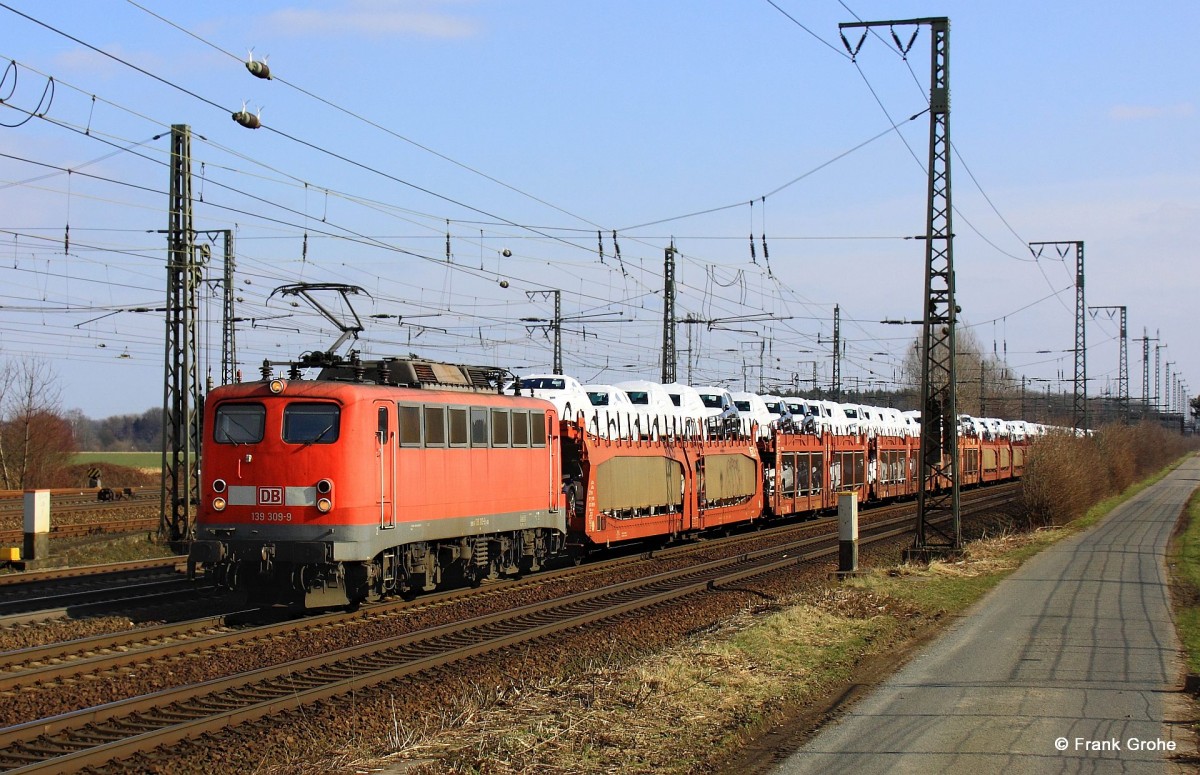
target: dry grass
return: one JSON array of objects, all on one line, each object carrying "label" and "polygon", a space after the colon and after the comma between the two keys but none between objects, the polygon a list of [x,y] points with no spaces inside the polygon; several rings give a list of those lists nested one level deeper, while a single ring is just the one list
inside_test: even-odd
[{"label": "dry grass", "polygon": [[864,655],[886,649],[897,629],[896,618],[913,612],[869,591],[832,586],[783,610],[773,605],[749,609],[720,628],[652,656],[629,663],[618,654],[598,655],[586,668],[574,674],[474,697],[435,722],[412,727],[396,719],[386,742],[393,752],[386,765],[415,772],[496,773],[660,772],[683,773],[711,771],[719,757],[738,748],[745,734],[783,709],[813,701],[836,682],[846,680]]},{"label": "dry grass", "polygon": [[[619,652],[598,655],[580,671],[526,685],[482,691],[434,720],[412,724],[397,718],[379,748],[393,752],[381,763],[389,772],[450,773],[697,773],[714,771],[765,725],[819,704],[853,677],[867,659],[901,650],[923,626],[964,606],[1021,563],[1020,559],[1055,539],[1064,531],[1047,530],[1034,533],[998,536],[973,544],[958,561],[872,570],[841,583],[831,582],[779,602],[752,607],[717,628],[643,659],[627,660]],[[363,768],[368,758],[354,763]]]},{"label": "dry grass", "polygon": [[1195,446],[1195,442],[1155,425],[1144,424],[1136,426],[1108,425],[1091,436],[1079,437],[1064,432],[1039,439],[1030,449],[1022,482],[1023,510],[1031,527],[1065,524],[1082,516],[1092,507],[1108,497],[1120,493],[1135,482],[1160,469]]}]

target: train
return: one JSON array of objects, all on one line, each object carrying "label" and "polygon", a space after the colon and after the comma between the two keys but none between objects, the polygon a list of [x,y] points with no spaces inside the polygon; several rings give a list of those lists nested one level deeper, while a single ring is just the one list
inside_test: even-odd
[{"label": "train", "polygon": [[[664,543],[773,520],[807,516],[836,508],[838,493],[853,491],[864,504],[916,495],[919,485],[919,436],[867,431],[837,434],[809,423],[745,424],[666,415],[599,427],[598,414],[576,406],[564,417],[552,401],[529,394],[500,370],[407,358],[363,361],[353,352],[350,358],[324,358],[314,379],[311,359],[276,377],[267,361],[260,380],[215,387],[205,399],[199,497],[188,557],[189,572],[246,594],[254,604],[317,608],[344,606],[535,571],[554,560],[578,561],[600,549],[636,542]],[[1030,438],[974,431],[965,423],[959,439],[959,481],[963,486],[1003,481],[1022,475]]]}]

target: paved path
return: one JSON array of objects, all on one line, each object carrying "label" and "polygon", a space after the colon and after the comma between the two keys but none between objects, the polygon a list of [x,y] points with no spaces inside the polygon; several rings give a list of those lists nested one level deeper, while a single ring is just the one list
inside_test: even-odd
[{"label": "paved path", "polygon": [[[1163,723],[1182,718],[1179,690],[1184,674],[1169,604],[1165,549],[1180,510],[1200,480],[1200,458],[1191,458],[1166,478],[1128,502],[1090,530],[1049,547],[990,592],[974,609],[890,680],[867,696],[775,770],[780,775],[807,773],[969,773],[1168,773],[1188,771],[1167,763],[1164,751],[1131,750],[1131,742],[1157,745],[1176,739],[1181,747],[1190,745],[1188,732],[1177,725]],[[1112,750],[1088,750],[1089,745]]]}]

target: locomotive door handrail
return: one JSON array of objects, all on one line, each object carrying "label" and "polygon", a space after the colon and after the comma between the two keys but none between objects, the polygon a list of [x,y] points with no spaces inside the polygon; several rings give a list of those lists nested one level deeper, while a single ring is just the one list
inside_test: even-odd
[{"label": "locomotive door handrail", "polygon": [[[562,499],[563,492],[562,477],[562,464],[558,459],[560,444],[559,418],[550,412],[546,412],[544,416],[546,441],[548,451],[547,462],[550,471],[547,479],[549,483],[549,489],[550,511],[556,512],[563,508]],[[568,523],[573,515],[565,514],[565,519]]]},{"label": "locomotive door handrail", "polygon": [[376,455],[378,462],[378,472],[380,523],[380,529],[392,529],[396,527],[396,458],[394,435],[391,429],[391,403],[382,401],[376,403],[378,424],[375,436],[376,442]]}]

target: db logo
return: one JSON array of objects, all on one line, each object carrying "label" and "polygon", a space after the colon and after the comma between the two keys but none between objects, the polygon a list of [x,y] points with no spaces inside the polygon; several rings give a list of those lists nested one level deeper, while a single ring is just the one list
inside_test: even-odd
[{"label": "db logo", "polygon": [[258,505],[284,505],[283,488],[279,487],[258,487]]}]

